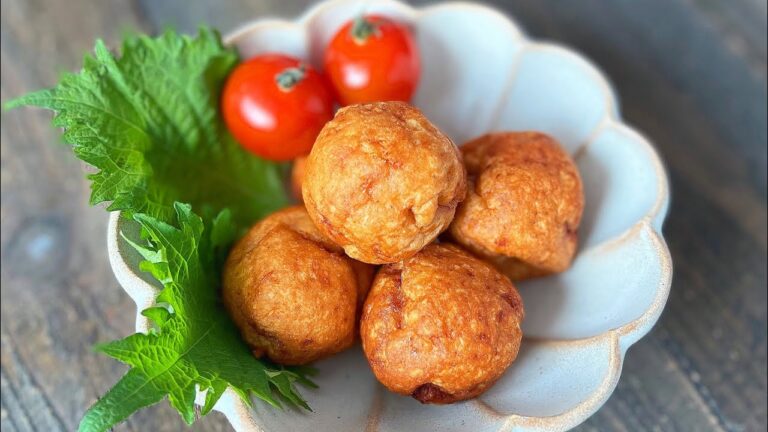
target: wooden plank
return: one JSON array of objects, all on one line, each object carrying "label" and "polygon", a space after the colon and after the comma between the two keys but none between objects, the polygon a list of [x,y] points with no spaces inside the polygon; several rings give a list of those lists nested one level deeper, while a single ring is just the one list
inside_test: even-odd
[{"label": "wooden plank", "polygon": [[303,12],[310,5],[315,2],[311,0],[294,0],[290,1],[276,0],[261,0],[257,1],[243,0],[231,0],[226,2],[226,6],[222,7],[223,3],[214,1],[188,2],[177,0],[166,1],[138,0],[137,4],[147,21],[158,28],[173,27],[180,31],[195,32],[199,25],[204,24],[217,28],[224,34],[235,29],[239,26],[254,19],[267,17],[274,18],[293,19]]},{"label": "wooden plank", "polygon": [[697,12],[701,13],[702,20],[710,25],[723,41],[731,53],[737,56],[759,77],[764,81],[766,80],[766,27],[768,23],[768,3],[764,0],[744,0],[729,2],[716,2],[705,0],[687,0]]},{"label": "wooden plank", "polygon": [[[665,231],[675,262],[675,278],[669,304],[657,329],[629,351],[620,385],[605,407],[579,430],[619,431],[764,430],[766,426],[766,226],[766,77],[765,2],[750,0],[727,2],[684,0],[625,2],[518,0],[514,2],[496,1],[500,8],[510,11],[532,36],[561,41],[586,53],[611,77],[621,98],[623,115],[655,142],[666,162],[672,179],[673,201]],[[56,139],[44,113],[25,111],[2,114],[0,177],[3,189],[0,222],[2,226],[2,406],[0,420],[3,430],[72,430],[86,407],[124,373],[121,365],[88,350],[93,343],[125,335],[132,329],[134,307],[113,280],[104,251],[104,210],[88,208],[81,168],[63,147],[51,145]],[[190,2],[175,0],[108,3],[9,0],[2,2],[2,100],[54,82],[57,70],[74,68],[97,35],[114,42],[124,27],[154,32],[168,24],[189,32],[205,21],[226,32],[252,17],[263,15],[292,17],[304,10],[307,1],[286,2],[277,0],[214,2]],[[182,421],[165,403],[141,412],[117,430],[179,430]],[[215,413],[192,430],[229,430],[223,417]]]}]

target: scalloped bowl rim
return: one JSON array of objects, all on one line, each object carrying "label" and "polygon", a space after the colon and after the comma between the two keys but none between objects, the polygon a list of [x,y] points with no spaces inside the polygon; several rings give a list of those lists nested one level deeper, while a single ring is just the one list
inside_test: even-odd
[{"label": "scalloped bowl rim", "polygon": [[[530,40],[511,17],[491,7],[462,1],[441,3],[421,8],[415,8],[394,0],[386,1],[411,18],[442,8],[472,8],[475,12],[488,13],[503,19],[520,45],[520,52],[544,48],[558,50],[563,55],[574,57],[581,62],[601,85],[608,110],[588,139],[575,150],[574,155],[583,151],[600,131],[611,125],[623,133],[632,134],[650,156],[655,172],[658,189],[655,202],[643,218],[622,234],[602,245],[620,243],[638,230],[643,230],[648,233],[661,263],[661,281],[649,308],[640,316],[626,324],[595,336],[581,339],[553,340],[551,343],[610,344],[609,372],[590,396],[569,410],[554,416],[538,417],[499,413],[479,400],[474,401],[490,416],[502,419],[500,432],[514,429],[556,431],[569,429],[581,423],[598,410],[609,397],[617,385],[627,349],[650,331],[658,319],[669,295],[672,276],[672,262],[669,250],[659,228],[667,213],[669,201],[668,179],[664,166],[656,150],[644,136],[624,123],[620,118],[616,94],[605,76],[594,63],[577,52],[555,43]],[[107,246],[110,264],[118,282],[137,305],[136,332],[146,332],[149,328],[148,320],[139,312],[151,305],[158,291],[126,262],[119,239],[125,220],[120,217],[120,212],[111,212],[107,230]],[[225,36],[224,40],[227,45],[232,45],[239,39],[268,26],[306,26],[308,21],[326,8],[345,3],[350,0],[328,0],[311,7],[297,19],[292,21],[270,18],[257,19],[239,27]],[[250,409],[229,388],[213,409],[224,414],[237,431],[261,431]],[[204,392],[198,392],[197,404],[204,402]]]}]

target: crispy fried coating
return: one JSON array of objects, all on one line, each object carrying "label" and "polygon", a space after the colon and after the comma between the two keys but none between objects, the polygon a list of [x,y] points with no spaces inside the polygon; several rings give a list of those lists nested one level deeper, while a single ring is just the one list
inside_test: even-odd
[{"label": "crispy fried coating", "polygon": [[223,299],[226,307],[257,358],[263,355],[278,363],[289,365],[305,364],[341,351],[353,344],[357,331],[357,317],[374,275],[372,266],[354,261],[343,254],[343,250],[318,232],[302,205],[285,209],[271,215],[255,225],[233,248],[224,267],[223,282]]},{"label": "crispy fried coating", "polygon": [[293,161],[291,172],[291,192],[295,200],[300,203],[303,203],[302,192],[302,186],[305,175],[307,156],[300,156]]},{"label": "crispy fried coating", "polygon": [[427,120],[419,110],[403,102],[381,102],[344,107],[321,131],[307,160],[303,196],[308,212],[318,229],[342,247],[350,257],[372,264],[393,263],[412,256],[447,228],[454,216],[456,207],[466,194],[466,175],[458,150],[451,140]]},{"label": "crispy fried coating", "polygon": [[361,321],[361,337],[365,354],[377,379],[390,390],[403,395],[410,395],[423,403],[444,404],[475,397],[490,387],[516,358],[522,338],[521,325],[524,315],[522,299],[510,280],[493,267],[455,245],[444,243],[434,243],[426,247],[416,255],[399,263],[383,266],[377,275],[364,306]]},{"label": "crispy fried coating", "polygon": [[491,261],[512,280],[520,280],[563,271],[569,267],[577,247],[577,232],[585,205],[580,175],[573,161],[554,139],[542,133],[530,132],[485,134],[461,147],[468,174],[469,191],[467,198],[459,207],[449,231],[453,239],[474,253]]}]

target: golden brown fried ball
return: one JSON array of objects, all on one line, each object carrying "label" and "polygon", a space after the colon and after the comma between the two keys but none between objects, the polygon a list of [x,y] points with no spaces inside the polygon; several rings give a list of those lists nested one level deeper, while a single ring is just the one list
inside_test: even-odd
[{"label": "golden brown fried ball", "polygon": [[308,159],[303,187],[303,198],[310,216],[321,231],[342,247],[349,256],[364,262],[375,264],[396,262],[412,256],[446,229],[454,215],[457,204],[464,198],[466,191],[466,174],[457,149],[452,141],[427,120],[419,110],[403,102],[381,102],[350,106],[340,109],[333,120],[327,123],[319,135]]},{"label": "golden brown fried ball", "polygon": [[223,297],[225,305],[244,338],[257,357],[265,355],[275,362],[288,365],[305,364],[338,352],[352,345],[356,335],[358,312],[370,286],[373,274],[372,267],[348,258],[341,249],[319,233],[302,206],[296,206],[277,212],[258,223],[232,249],[225,265],[223,279]]},{"label": "golden brown fried ball", "polygon": [[531,132],[514,133],[506,132],[484,135],[466,144],[461,148],[468,173],[469,192],[466,200],[460,205],[449,231],[453,239],[481,257],[487,258],[512,280],[519,280],[563,271],[569,267],[577,246],[577,233],[584,206],[582,183],[577,168],[572,160],[553,138],[541,133]]},{"label": "golden brown fried ball", "polygon": [[295,159],[292,166],[291,175],[291,191],[294,198],[299,203],[303,202],[302,193],[302,185],[304,180],[306,167],[307,156],[302,156]]},{"label": "golden brown fried ball", "polygon": [[474,257],[457,246],[445,243],[434,243],[403,262],[384,266],[377,275],[364,306],[361,321],[361,335],[364,352],[378,380],[391,391],[413,397],[423,403],[449,403],[474,397],[487,390],[516,358],[522,338],[520,325],[524,315],[522,300],[511,281],[490,265]]}]

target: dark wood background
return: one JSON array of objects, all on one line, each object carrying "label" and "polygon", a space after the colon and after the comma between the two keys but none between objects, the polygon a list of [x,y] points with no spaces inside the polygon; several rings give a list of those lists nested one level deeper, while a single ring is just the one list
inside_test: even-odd
[{"label": "dark wood background", "polygon": [[[629,351],[619,387],[602,410],[580,427],[587,431],[761,431],[766,429],[766,103],[766,0],[704,0],[562,1],[518,0],[494,2],[511,13],[535,37],[560,41],[581,50],[597,62],[616,84],[625,117],[655,142],[667,164],[672,184],[672,204],[664,231],[674,258],[675,273],[670,300],[658,326]],[[106,216],[102,208],[89,208],[82,168],[58,141],[57,133],[49,127],[50,114],[30,109],[2,113],[1,150],[2,222],[2,408],[0,415],[2,431],[43,431],[74,430],[84,410],[125,371],[121,364],[89,350],[94,343],[121,337],[133,330],[134,306],[112,277],[105,249]],[[59,71],[76,69],[97,36],[114,44],[125,29],[155,33],[168,24],[189,32],[205,21],[225,32],[244,21],[262,15],[294,17],[311,1],[251,0],[192,2],[181,0],[98,1],[2,0],[2,101],[54,83]],[[144,431],[171,431],[183,429],[181,419],[164,403],[137,414],[117,430]],[[223,416],[214,413],[191,429],[202,431],[230,430]]]}]

